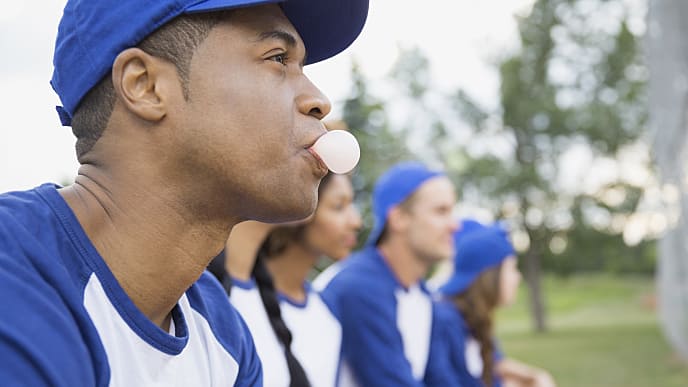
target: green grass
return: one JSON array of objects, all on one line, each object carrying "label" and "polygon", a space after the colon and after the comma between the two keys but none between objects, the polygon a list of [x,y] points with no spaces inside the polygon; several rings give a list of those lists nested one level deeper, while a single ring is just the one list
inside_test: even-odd
[{"label": "green grass", "polygon": [[652,278],[630,278],[607,276],[583,276],[565,280],[546,277],[543,285],[546,292],[549,332],[542,334],[533,334],[526,304],[528,294],[522,290],[517,304],[498,313],[498,336],[506,354],[511,357],[550,370],[560,387],[594,386],[607,387],[655,387],[688,386],[688,365],[674,354],[661,333],[652,302],[654,286]]}]

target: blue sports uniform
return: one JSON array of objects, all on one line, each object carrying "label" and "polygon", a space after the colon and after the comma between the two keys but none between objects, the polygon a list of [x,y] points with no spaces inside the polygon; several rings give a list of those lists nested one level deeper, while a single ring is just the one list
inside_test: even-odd
[{"label": "blue sports uniform", "polygon": [[[480,345],[472,336],[467,325],[458,309],[448,301],[442,300],[435,303],[433,321],[433,330],[431,343],[432,349],[428,365],[427,378],[429,384],[440,386],[483,387],[484,383],[481,379],[483,368],[483,363],[480,354]],[[494,365],[504,357],[497,346],[494,353]],[[502,382],[498,376],[494,375],[493,387],[502,387]]]},{"label": "blue sports uniform", "polygon": [[230,305],[220,284],[206,273],[184,293],[173,310],[170,331],[165,332],[143,315],[135,306],[116,280],[54,185],[46,184],[29,191],[0,194],[0,359],[0,378],[3,386],[138,386],[149,385],[182,386],[197,385],[262,386],[262,371],[251,337],[243,321]]},{"label": "blue sports uniform", "polygon": [[432,311],[432,301],[422,282],[406,289],[397,280],[376,247],[369,246],[351,256],[341,263],[341,269],[327,284],[322,293],[322,298],[334,312],[342,326],[342,348],[344,364],[342,370],[341,386],[352,385],[384,387],[389,386],[423,386],[430,346]]}]

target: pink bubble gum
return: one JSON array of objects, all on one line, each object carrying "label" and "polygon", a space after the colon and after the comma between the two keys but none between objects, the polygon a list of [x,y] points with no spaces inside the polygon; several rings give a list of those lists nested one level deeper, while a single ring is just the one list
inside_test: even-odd
[{"label": "pink bubble gum", "polygon": [[332,130],[318,138],[311,148],[325,164],[331,172],[338,174],[344,174],[350,172],[357,164],[360,158],[360,147],[355,137],[347,131],[341,130]]}]

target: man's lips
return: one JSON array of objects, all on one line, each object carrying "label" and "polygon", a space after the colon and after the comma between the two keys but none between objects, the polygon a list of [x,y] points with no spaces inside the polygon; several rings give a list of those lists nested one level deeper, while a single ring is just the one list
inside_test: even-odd
[{"label": "man's lips", "polygon": [[314,160],[314,162],[316,166],[317,171],[321,178],[325,176],[329,171],[328,167],[327,167],[323,161],[319,156],[312,148],[308,148],[307,150],[311,155]]}]

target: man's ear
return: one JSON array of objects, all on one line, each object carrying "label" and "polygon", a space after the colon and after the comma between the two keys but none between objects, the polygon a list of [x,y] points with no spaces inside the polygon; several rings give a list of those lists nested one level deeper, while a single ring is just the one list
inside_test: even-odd
[{"label": "man's ear", "polygon": [[402,231],[406,229],[410,223],[410,214],[406,211],[398,206],[395,206],[390,209],[388,213],[386,226],[391,230],[397,231]]},{"label": "man's ear", "polygon": [[159,121],[165,117],[169,108],[169,96],[165,93],[170,91],[170,82],[174,81],[179,82],[175,66],[167,61],[150,55],[138,48],[131,48],[123,51],[117,56],[113,64],[112,73],[113,85],[120,101],[127,110],[144,120],[154,122]]}]

